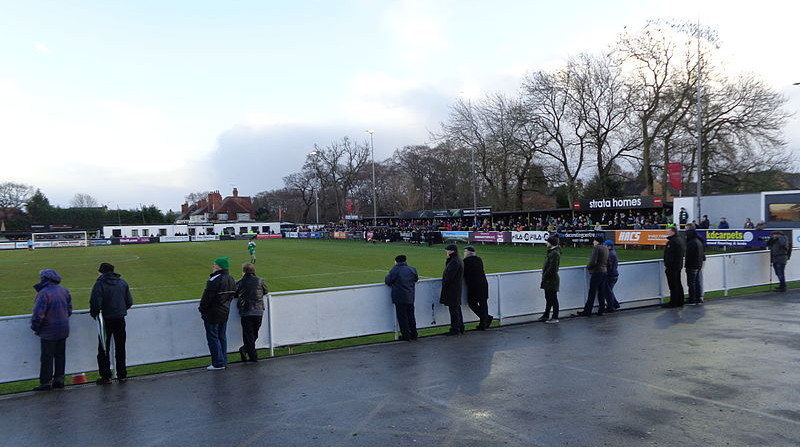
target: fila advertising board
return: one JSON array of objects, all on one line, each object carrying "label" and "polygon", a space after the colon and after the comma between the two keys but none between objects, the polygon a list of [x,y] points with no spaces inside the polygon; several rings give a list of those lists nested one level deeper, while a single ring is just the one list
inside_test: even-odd
[{"label": "fila advertising board", "polygon": [[549,232],[545,231],[512,231],[511,234],[511,243],[532,244],[545,244],[546,240],[549,236]]},{"label": "fila advertising board", "polygon": [[668,230],[618,230],[620,231],[615,231],[614,242],[619,245],[666,245],[667,243]]}]

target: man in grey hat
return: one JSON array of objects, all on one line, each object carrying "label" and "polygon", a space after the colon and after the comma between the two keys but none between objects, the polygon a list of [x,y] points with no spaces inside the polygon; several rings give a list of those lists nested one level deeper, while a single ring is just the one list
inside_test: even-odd
[{"label": "man in grey hat", "polygon": [[467,299],[469,307],[479,317],[479,323],[476,330],[484,330],[490,326],[493,318],[488,312],[488,283],[485,273],[482,259],[475,254],[475,248],[471,246],[467,246],[464,250],[464,257],[463,261],[464,269],[464,278],[467,289]]},{"label": "man in grey hat", "polygon": [[447,258],[442,278],[442,288],[440,296],[440,303],[446,305],[449,311],[451,320],[451,330],[445,335],[459,335],[464,333],[463,316],[461,310],[461,299],[464,264],[462,260],[458,255],[457,246],[453,244],[450,244],[445,247]]}]

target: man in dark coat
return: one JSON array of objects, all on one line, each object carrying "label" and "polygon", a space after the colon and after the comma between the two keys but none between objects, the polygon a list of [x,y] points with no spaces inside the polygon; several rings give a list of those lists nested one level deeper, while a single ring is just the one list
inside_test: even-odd
[{"label": "man in dark coat", "polygon": [[[559,239],[555,236],[549,236],[546,241],[548,249],[545,262],[542,271],[542,278],[540,288],[544,290],[546,303],[545,311],[538,321],[549,323],[558,323],[559,305],[557,296],[560,286],[560,278],[558,273],[560,265],[560,260],[561,250],[559,246]],[[552,308],[552,318],[549,316]]]},{"label": "man in dark coat", "polygon": [[110,343],[113,338],[116,370],[119,382],[125,382],[127,377],[126,358],[126,329],[125,318],[128,310],[132,306],[133,302],[128,283],[115,273],[113,264],[103,262],[99,265],[98,271],[99,275],[92,289],[90,300],[90,315],[96,319],[102,314],[103,327],[105,332],[103,340],[99,340],[97,358],[100,378],[95,382],[99,385],[110,384],[112,376],[110,366]]},{"label": "man in dark coat", "polygon": [[686,248],[685,242],[683,238],[678,232],[677,227],[670,227],[668,231],[667,243],[665,247],[663,259],[665,267],[665,273],[670,292],[670,302],[661,307],[682,307],[684,304],[684,292],[681,280],[681,271],[683,267]]},{"label": "man in dark coat", "polygon": [[785,267],[787,262],[791,256],[791,247],[785,235],[780,231],[773,231],[770,236],[767,245],[770,251],[770,261],[777,277],[779,281],[779,286],[773,290],[777,292],[786,292]]},{"label": "man in dark coat", "polygon": [[469,307],[479,318],[478,330],[484,330],[491,325],[493,318],[488,312],[488,284],[485,273],[482,259],[475,254],[475,248],[471,246],[467,246],[464,250],[464,257],[463,261],[464,269],[464,278],[467,289],[467,299]]},{"label": "man in dark coat", "polygon": [[446,335],[458,335],[464,333],[464,328],[463,317],[461,309],[461,298],[464,267],[463,260],[458,256],[457,245],[450,244],[445,247],[447,258],[442,279],[442,288],[440,298],[440,303],[447,306],[450,314],[451,324],[451,328]]},{"label": "man in dark coat", "polygon": [[415,268],[407,264],[407,257],[404,255],[399,255],[395,257],[395,265],[385,278],[385,284],[391,288],[391,297],[392,301],[395,306],[396,316],[401,334],[400,339],[406,341],[416,340],[418,336],[416,325],[414,304],[415,298],[415,286],[419,278]]},{"label": "man in dark coat", "polygon": [[694,305],[703,304],[702,269],[705,259],[703,240],[702,240],[694,229],[690,229],[685,232],[686,238],[686,249],[685,264],[688,292],[688,298],[687,302]]},{"label": "man in dark coat", "polygon": [[607,240],[603,243],[608,249],[609,256],[608,257],[606,275],[606,290],[605,294],[606,302],[606,312],[613,312],[620,307],[619,303],[614,292],[614,288],[619,279],[618,258],[613,241]]},{"label": "man in dark coat", "polygon": [[251,263],[246,263],[242,265],[243,276],[236,284],[237,307],[240,315],[240,321],[242,329],[243,346],[238,349],[242,363],[254,363],[258,361],[258,355],[255,345],[262,322],[265,308],[263,298],[269,292],[266,282],[255,274],[255,266]]},{"label": "man in dark coat", "polygon": [[583,310],[575,315],[582,316],[590,317],[596,296],[598,301],[599,307],[597,315],[602,316],[605,310],[606,304],[606,283],[605,285],[608,257],[608,248],[603,243],[605,238],[598,236],[593,239],[593,249],[588,263],[586,267],[590,275],[588,296]]},{"label": "man in dark coat", "polygon": [[37,391],[48,391],[54,388],[63,388],[65,371],[65,342],[69,335],[69,318],[72,313],[71,295],[68,289],[60,285],[61,278],[56,271],[49,269],[40,270],[39,276],[40,282],[33,286],[37,292],[31,317],[31,328],[40,338],[40,366],[39,385],[32,390]]},{"label": "man in dark coat", "polygon": [[710,227],[710,222],[707,215],[703,215],[699,223],[697,228],[700,229],[709,229]]},{"label": "man in dark coat", "polygon": [[220,257],[213,260],[212,271],[208,280],[200,302],[199,309],[203,320],[212,362],[212,364],[206,368],[210,371],[224,370],[227,365],[227,350],[226,329],[230,306],[230,302],[236,293],[236,283],[229,273],[230,260],[226,257]]}]

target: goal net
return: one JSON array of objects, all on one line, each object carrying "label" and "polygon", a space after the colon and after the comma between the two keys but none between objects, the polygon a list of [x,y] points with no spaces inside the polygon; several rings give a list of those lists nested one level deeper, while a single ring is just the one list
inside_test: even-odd
[{"label": "goal net", "polygon": [[32,233],[31,240],[35,248],[68,247],[85,247],[89,245],[88,240],[88,231],[65,231],[63,232],[54,232]]}]

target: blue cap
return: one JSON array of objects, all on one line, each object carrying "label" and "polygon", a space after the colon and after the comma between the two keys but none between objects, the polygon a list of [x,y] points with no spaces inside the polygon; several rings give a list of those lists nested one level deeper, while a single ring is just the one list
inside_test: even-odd
[{"label": "blue cap", "polygon": [[614,246],[614,242],[610,240],[605,240],[603,244],[607,246]]}]

